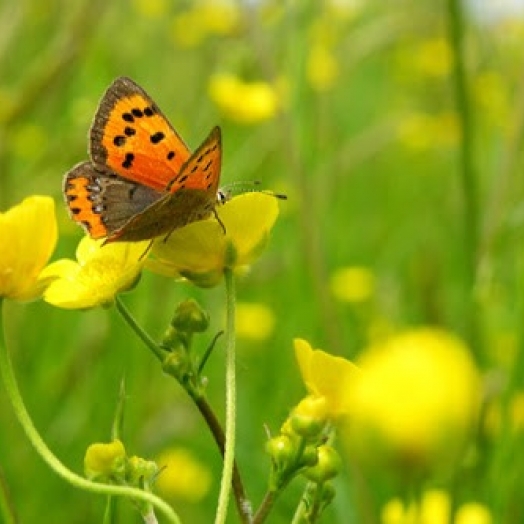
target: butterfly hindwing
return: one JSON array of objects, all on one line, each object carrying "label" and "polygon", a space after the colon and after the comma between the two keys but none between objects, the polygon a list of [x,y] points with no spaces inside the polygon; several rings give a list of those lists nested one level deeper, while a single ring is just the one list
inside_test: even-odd
[{"label": "butterfly hindwing", "polygon": [[160,191],[176,176],[190,157],[190,151],[157,106],[145,91],[129,78],[121,77],[114,81],[103,96],[90,131],[90,151],[92,160],[96,167],[106,166],[122,177]]},{"label": "butterfly hindwing", "polygon": [[162,193],[148,187],[124,179],[111,171],[95,168],[91,162],[83,162],[71,169],[65,176],[63,189],[67,205],[73,219],[85,228],[91,237],[96,239],[106,237],[110,238],[135,216],[141,213],[155,202],[162,198]]},{"label": "butterfly hindwing", "polygon": [[135,241],[154,238],[163,235],[167,236],[175,230],[195,221],[205,219],[211,215],[214,207],[214,202],[210,202],[209,196],[205,191],[181,189],[175,193],[167,193],[160,199],[154,202],[142,212],[135,215],[118,230],[113,233],[107,240],[108,242],[117,241]]}]

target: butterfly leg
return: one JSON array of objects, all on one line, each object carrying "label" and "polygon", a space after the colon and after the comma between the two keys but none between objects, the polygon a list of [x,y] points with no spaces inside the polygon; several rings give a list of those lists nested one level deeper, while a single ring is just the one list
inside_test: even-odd
[{"label": "butterfly leg", "polygon": [[147,255],[151,249],[154,242],[155,238],[152,238],[149,242],[145,250],[142,254],[139,259],[139,261],[143,260]]},{"label": "butterfly leg", "polygon": [[224,224],[220,218],[215,208],[213,208],[213,213],[217,221],[221,227],[225,236],[226,233],[226,229]]}]

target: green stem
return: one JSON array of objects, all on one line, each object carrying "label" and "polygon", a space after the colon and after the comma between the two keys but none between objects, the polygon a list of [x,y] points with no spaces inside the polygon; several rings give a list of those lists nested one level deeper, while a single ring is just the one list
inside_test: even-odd
[{"label": "green stem", "polygon": [[[47,465],[58,475],[75,487],[94,493],[106,495],[121,496],[142,501],[153,506],[163,513],[170,523],[180,524],[180,519],[169,505],[157,496],[139,489],[125,486],[118,486],[96,483],[78,475],[67,468],[52,452],[47,446],[36,429],[25,406],[20,393],[9,354],[4,344],[3,325],[3,320],[0,324],[0,371],[7,395],[15,414],[31,444]],[[0,317],[2,313],[2,302],[0,298]]]},{"label": "green stem", "polygon": [[1,467],[0,468],[0,521],[6,524],[16,524],[18,520],[11,496],[7,484],[6,480]]},{"label": "green stem", "polygon": [[[210,430],[222,456],[224,456],[225,446],[225,437],[221,426],[214,412],[204,397],[192,398]],[[234,493],[240,519],[243,524],[247,524],[251,522],[251,508],[250,503],[245,492],[236,461],[234,461],[233,468],[232,488]]]},{"label": "green stem", "polygon": [[158,360],[163,364],[165,357],[161,349],[145,330],[139,325],[118,295],[115,298],[115,303],[117,310],[128,324],[138,336],[153,353]]},{"label": "green stem", "polygon": [[478,355],[480,351],[480,338],[478,316],[473,295],[477,270],[477,261],[479,253],[479,214],[477,182],[473,159],[474,155],[474,129],[472,121],[472,114],[468,94],[464,56],[464,24],[460,0],[448,0],[449,37],[454,57],[454,94],[462,129],[462,138],[460,154],[460,162],[461,180],[464,205],[464,236],[467,292],[471,294],[467,311],[468,335],[473,349]]},{"label": "green stem", "polygon": [[[179,381],[196,405],[207,424],[223,457],[225,452],[225,439],[223,431],[214,413],[204,397],[193,395],[189,389]],[[136,321],[123,302],[117,296],[115,300],[117,310],[133,330],[139,337],[151,350],[162,364],[165,358],[160,347],[155,342],[142,328]],[[248,523],[251,519],[251,513],[248,500],[245,492],[237,465],[233,461],[233,478],[232,476],[233,489],[238,510],[242,523]],[[211,349],[214,344],[221,332],[215,338],[212,344]],[[234,293],[233,295],[233,314],[234,312]],[[203,370],[199,366],[199,373]],[[207,353],[203,360],[207,359]],[[232,333],[234,333],[234,324]],[[233,351],[234,349],[234,340],[233,342]]]},{"label": "green stem", "polygon": [[269,514],[272,509],[280,490],[270,490],[266,492],[266,493],[253,519],[253,524],[262,524],[265,520]]},{"label": "green stem", "polygon": [[304,516],[307,509],[306,503],[304,497],[300,500],[292,520],[290,524],[300,524],[304,522]]},{"label": "green stem", "polygon": [[225,441],[224,460],[220,491],[216,516],[215,520],[215,524],[224,524],[226,520],[228,506],[231,490],[231,485],[233,473],[235,444],[236,390],[235,361],[235,284],[233,271],[230,269],[225,269],[224,274],[226,289],[227,313],[226,350],[226,404]]}]

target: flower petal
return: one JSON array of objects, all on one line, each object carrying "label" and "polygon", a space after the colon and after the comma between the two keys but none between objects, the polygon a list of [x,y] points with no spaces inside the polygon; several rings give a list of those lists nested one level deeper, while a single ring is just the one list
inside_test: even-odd
[{"label": "flower petal", "polygon": [[60,260],[47,267],[42,273],[40,278],[51,282],[44,293],[44,298],[49,304],[68,309],[82,309],[94,307],[99,305],[106,306],[112,303],[116,294],[127,290],[137,282],[144,262],[142,259],[149,246],[149,241],[131,243],[123,242],[104,245],[100,242],[84,237],[79,244],[77,251],[78,262],[67,260]]},{"label": "flower petal", "polygon": [[41,285],[38,281],[38,275],[55,248],[57,237],[57,229],[54,202],[50,197],[42,196],[33,196],[27,198],[20,204],[0,215],[0,246],[2,253],[0,264],[0,295],[19,300],[25,300],[36,298],[42,291]]},{"label": "flower petal", "polygon": [[278,203],[274,196],[261,193],[247,193],[238,196],[216,209],[219,218],[225,229],[225,233],[220,223],[214,218],[202,221],[194,222],[173,232],[168,239],[157,239],[152,250],[155,258],[146,262],[146,267],[153,271],[172,276],[183,276],[204,287],[217,284],[226,268],[236,269],[254,262],[260,254],[268,241],[270,231],[278,215]]}]

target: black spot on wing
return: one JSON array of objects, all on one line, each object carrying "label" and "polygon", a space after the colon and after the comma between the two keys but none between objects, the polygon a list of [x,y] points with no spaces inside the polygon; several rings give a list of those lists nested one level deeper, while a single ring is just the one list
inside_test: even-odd
[{"label": "black spot on wing", "polygon": [[150,136],[150,141],[154,144],[156,144],[160,142],[165,138],[165,134],[163,132],[159,131]]},{"label": "black spot on wing", "polygon": [[122,163],[122,167],[126,169],[127,169],[131,168],[134,160],[134,154],[132,153],[126,153],[125,159]]}]

